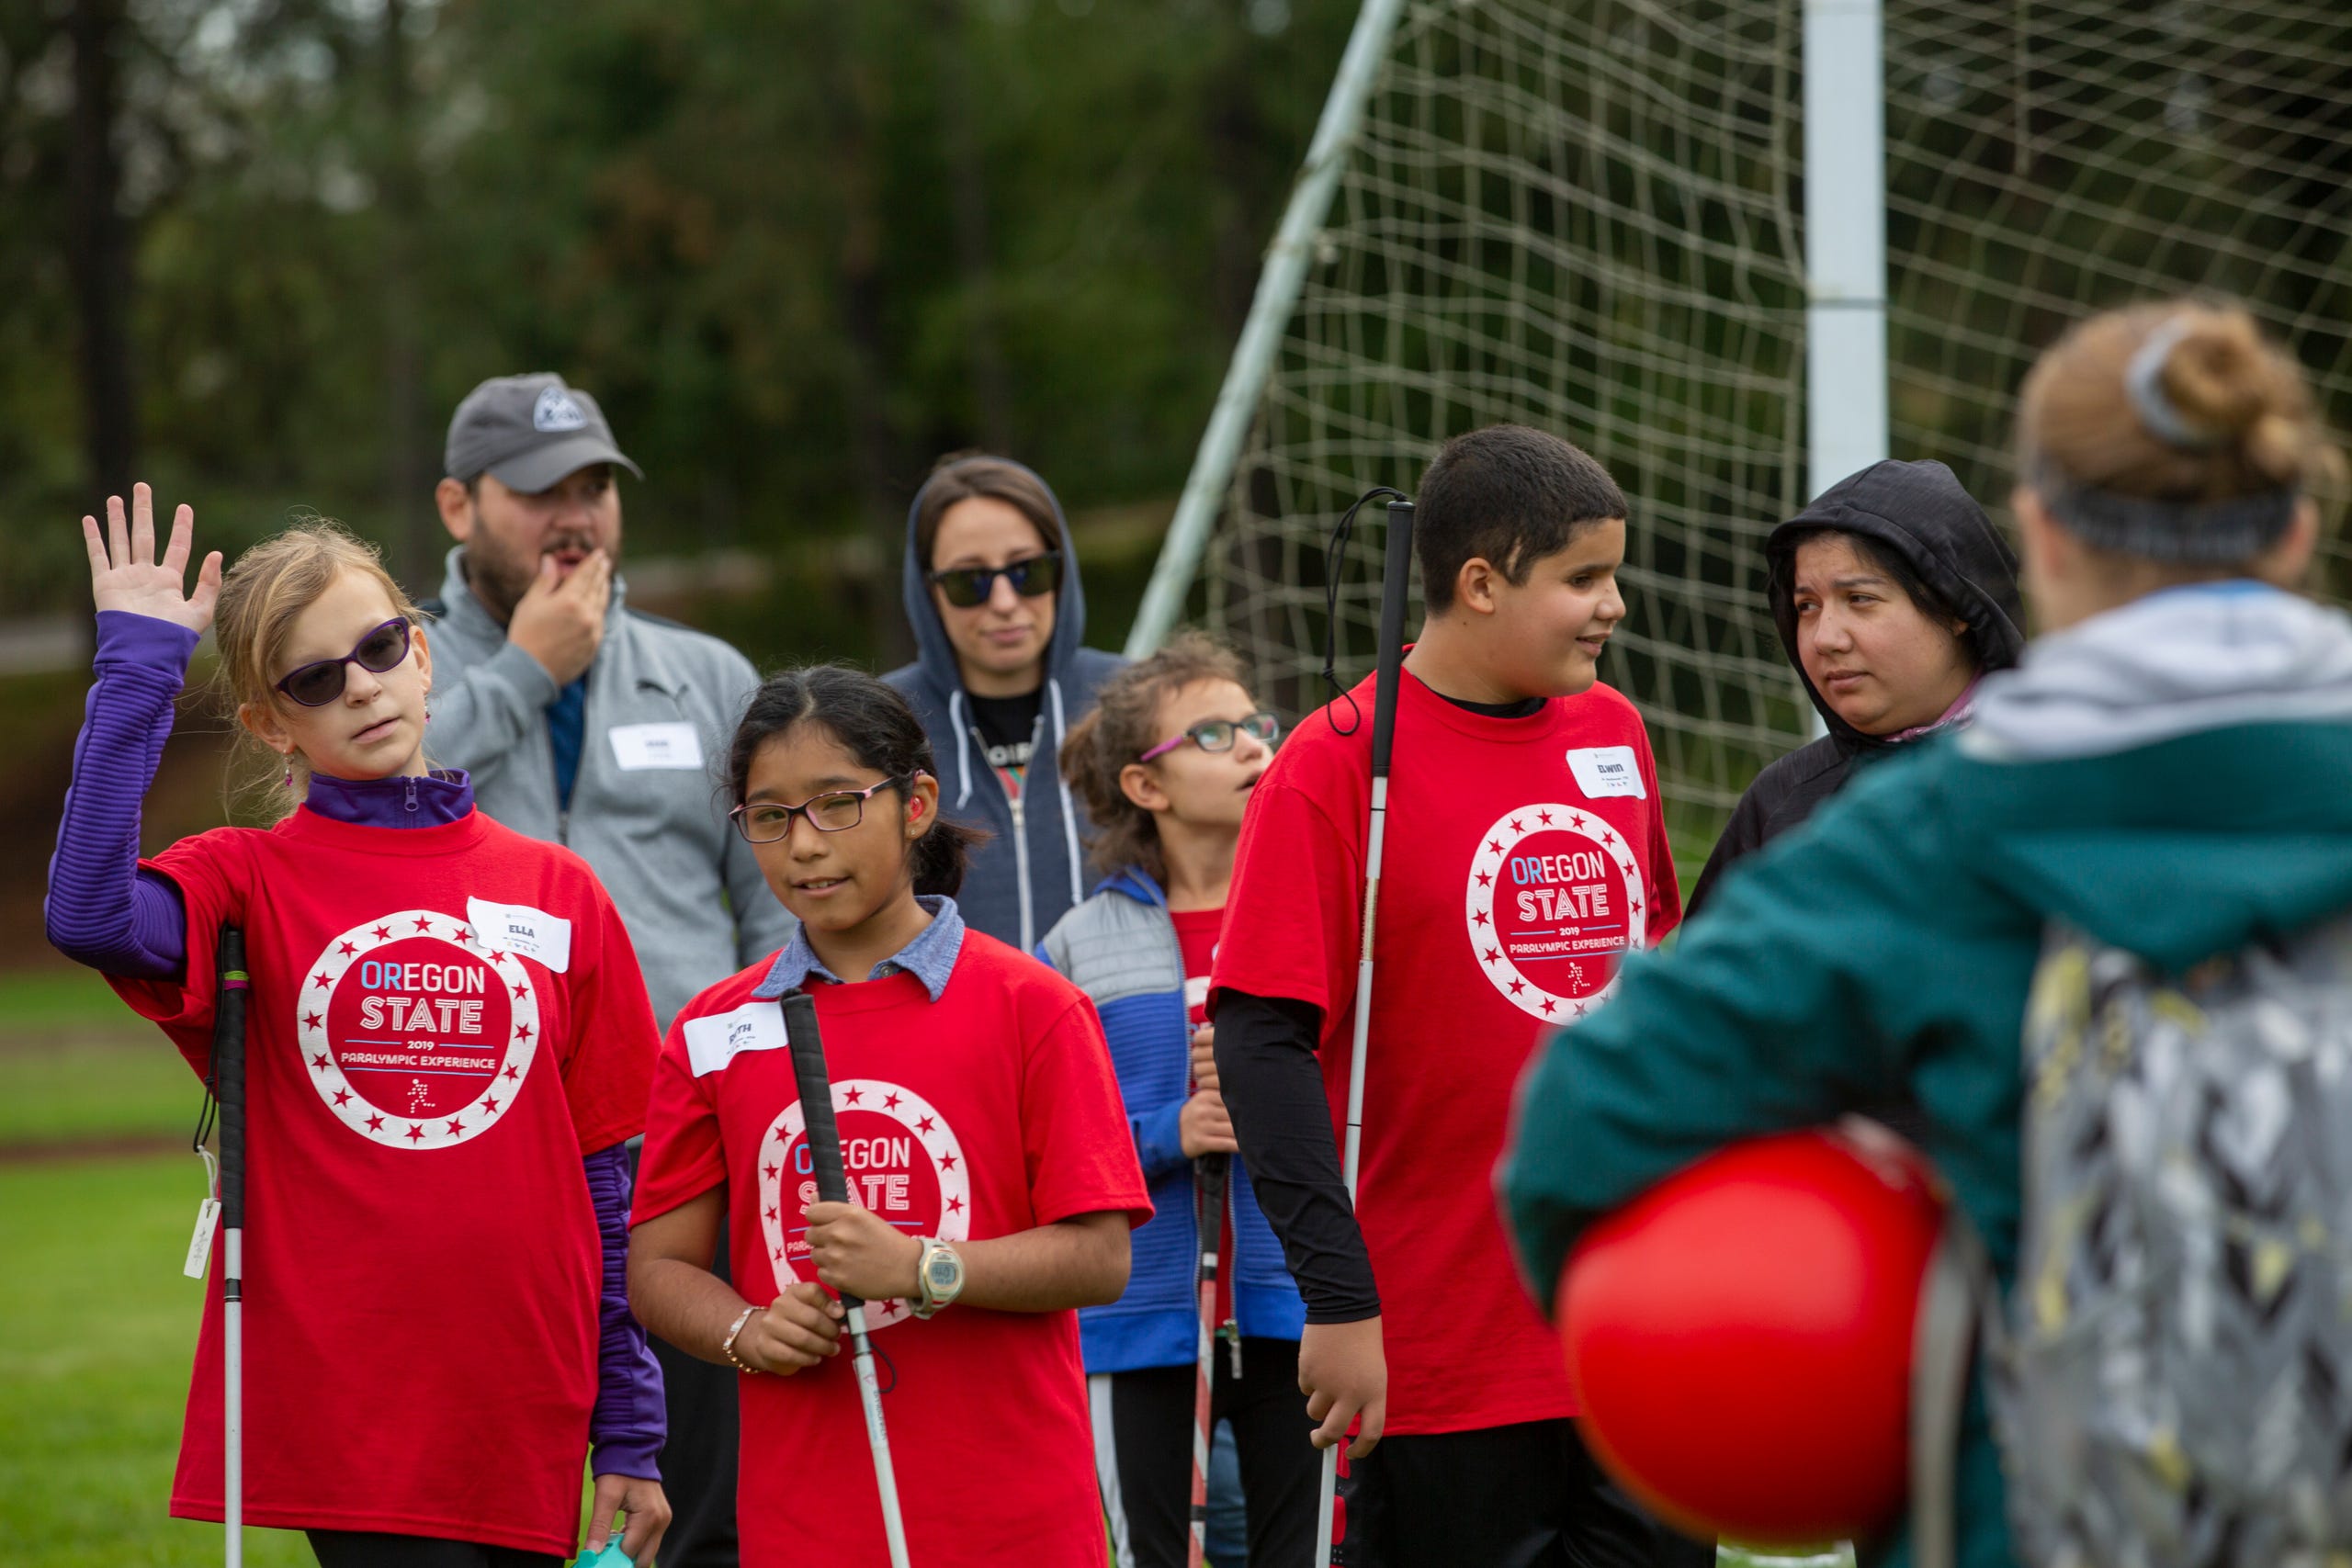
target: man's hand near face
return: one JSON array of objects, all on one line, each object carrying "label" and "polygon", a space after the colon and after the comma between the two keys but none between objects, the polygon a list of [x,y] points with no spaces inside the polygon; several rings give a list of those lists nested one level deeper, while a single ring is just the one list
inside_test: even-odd
[{"label": "man's hand near face", "polygon": [[589,668],[600,647],[612,591],[613,570],[610,557],[601,548],[591,553],[568,577],[560,577],[560,565],[553,556],[541,556],[537,574],[516,604],[508,626],[508,640],[533,655],[560,688],[580,678]]}]

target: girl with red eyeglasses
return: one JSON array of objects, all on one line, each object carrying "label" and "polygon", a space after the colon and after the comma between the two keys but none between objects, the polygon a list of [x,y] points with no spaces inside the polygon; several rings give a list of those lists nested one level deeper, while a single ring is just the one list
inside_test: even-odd
[{"label": "girl with red eyeglasses", "polygon": [[[216,551],[185,591],[194,517],[181,506],[161,554],[145,485],[84,525],[98,620],[96,671],[45,905],[51,942],[94,968],[205,1073],[216,1000],[215,944],[224,924],[243,931],[249,969],[243,1499],[248,1522],[306,1531],[323,1568],[514,1568],[559,1562],[577,1547],[582,1460],[596,1478],[588,1547],[601,1551],[620,1511],[624,1551],[649,1562],[670,1516],[654,1463],[663,1438],[660,1383],[623,1292],[628,1180],[622,1145],[639,1129],[657,1036],[635,953],[605,890],[576,855],[505,829],[475,810],[465,774],[432,771],[422,749],[432,658],[414,610],[370,548],[328,522],[300,525],[253,547],[224,575]],[[141,860],[139,820],[190,656],[211,626],[242,729],[268,754],[271,827],[214,829]],[[170,1511],[187,1519],[223,1517],[220,1273],[209,1291]]]}]

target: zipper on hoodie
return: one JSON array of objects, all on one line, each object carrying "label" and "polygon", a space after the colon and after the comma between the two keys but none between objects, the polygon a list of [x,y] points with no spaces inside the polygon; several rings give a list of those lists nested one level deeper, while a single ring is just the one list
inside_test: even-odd
[{"label": "zipper on hoodie", "polygon": [[988,761],[988,746],[974,724],[967,729],[979,752],[979,761],[1006,798],[1012,818],[1016,866],[1017,889],[1021,907],[1021,948],[1023,953],[1033,953],[1035,946],[1030,866],[1025,830],[1025,798],[1027,795],[1027,766],[1034,766],[1036,747],[1041,739],[1045,721],[1042,710],[1033,723],[1031,763],[1024,766],[1023,787],[1016,793],[1007,788],[998,768]]},{"label": "zipper on hoodie", "polygon": [[415,779],[412,776],[405,779],[405,790],[404,809],[413,816],[420,807]]}]

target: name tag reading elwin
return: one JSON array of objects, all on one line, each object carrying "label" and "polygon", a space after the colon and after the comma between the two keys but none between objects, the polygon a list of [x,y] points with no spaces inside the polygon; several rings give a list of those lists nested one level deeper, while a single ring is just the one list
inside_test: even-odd
[{"label": "name tag reading elwin", "polygon": [[617,764],[623,771],[700,769],[705,761],[697,733],[691,724],[681,722],[656,722],[614,727],[607,731]]},{"label": "name tag reading elwin", "polygon": [[568,972],[572,922],[530,906],[503,904],[469,897],[468,917],[475,942],[487,951],[502,951],[535,960],[552,972]]},{"label": "name tag reading elwin", "polygon": [[1565,755],[1577,783],[1588,799],[1618,796],[1647,798],[1637,756],[1630,746],[1570,749]]}]

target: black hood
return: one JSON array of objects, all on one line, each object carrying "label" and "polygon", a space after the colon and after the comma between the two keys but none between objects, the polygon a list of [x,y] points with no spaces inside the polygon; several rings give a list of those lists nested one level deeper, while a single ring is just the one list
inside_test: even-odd
[{"label": "black hood", "polygon": [[1948,603],[1971,628],[1983,672],[2009,668],[2018,662],[2025,643],[2016,555],[1950,468],[1939,462],[1888,459],[1863,469],[1832,486],[1801,513],[1777,527],[1766,540],[1769,601],[1787,656],[1839,749],[1849,752],[1890,744],[1854,729],[1836,714],[1805,675],[1798,654],[1792,587],[1794,553],[1802,536],[1825,527],[1861,536],[1906,560],[1925,583]]}]

